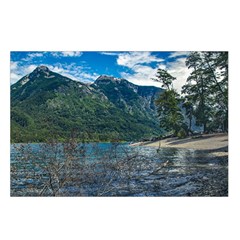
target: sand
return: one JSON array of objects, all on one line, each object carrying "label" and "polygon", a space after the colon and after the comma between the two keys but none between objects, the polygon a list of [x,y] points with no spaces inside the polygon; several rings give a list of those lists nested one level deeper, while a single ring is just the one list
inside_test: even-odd
[{"label": "sand", "polygon": [[217,134],[205,134],[198,136],[192,137],[188,137],[183,139],[173,138],[168,138],[160,141],[148,142],[140,142],[132,144],[132,146],[140,146],[155,147],[166,148],[164,147],[183,148],[187,149],[208,150],[215,150],[213,155],[219,156],[223,156],[227,155],[228,147],[228,134],[219,133]]}]

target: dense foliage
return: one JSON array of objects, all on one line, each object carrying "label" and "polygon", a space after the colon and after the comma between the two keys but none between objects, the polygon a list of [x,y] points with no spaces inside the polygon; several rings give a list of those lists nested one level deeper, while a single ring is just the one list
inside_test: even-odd
[{"label": "dense foliage", "polygon": [[180,104],[180,97],[178,93],[173,88],[173,80],[175,80],[175,78],[170,75],[166,70],[160,69],[159,68],[155,81],[162,82],[162,87],[166,88],[164,92],[160,95],[156,101],[157,109],[159,115],[160,127],[164,129],[164,130],[168,132],[172,132],[174,135],[178,135],[180,133],[184,131],[185,126],[184,121],[184,117],[181,111]]},{"label": "dense foliage", "polygon": [[47,67],[41,66],[11,86],[11,142],[43,142],[54,137],[61,141],[67,138],[72,131],[80,133],[84,139],[91,141],[108,141],[116,139],[129,141],[158,136],[164,131],[175,135],[182,136],[192,131],[195,125],[202,127],[204,132],[228,131],[228,52],[190,52],[186,60],[186,65],[191,71],[190,75],[182,89],[182,96],[179,95],[173,87],[173,81],[177,80],[165,70],[158,69],[155,81],[161,82],[164,90],[155,87],[137,86],[125,80],[101,75],[93,84],[89,85],[74,81],[51,71]]},{"label": "dense foliage", "polygon": [[47,139],[56,138],[60,141],[64,141],[70,135],[72,131],[77,132],[86,140],[91,141],[108,141],[116,139],[130,141],[146,137],[157,136],[160,132],[157,121],[154,103],[155,98],[161,89],[153,87],[142,87],[132,84],[125,80],[114,80],[108,77],[102,77],[93,84],[89,85],[77,82],[50,71],[47,68],[39,67],[30,74],[22,78],[15,84],[11,86],[11,142],[45,142]]},{"label": "dense foliage", "polygon": [[183,86],[182,91],[184,95],[185,101],[192,106],[192,114],[195,116],[197,125],[203,125],[203,132],[218,131],[228,131],[228,52],[191,52],[186,61],[186,66],[193,71],[187,79],[187,83]]},{"label": "dense foliage", "polygon": [[168,132],[174,133],[174,135],[183,136],[192,132],[193,119],[197,127],[201,126],[204,133],[213,132],[224,132],[228,130],[228,52],[190,52],[186,60],[186,65],[191,71],[190,76],[186,79],[186,83],[182,88],[182,95],[181,100],[179,95],[173,87],[173,81],[177,79],[170,75],[166,70],[158,69],[155,81],[162,82],[162,87],[166,89],[163,94],[160,95],[156,102],[159,115],[160,126]]}]

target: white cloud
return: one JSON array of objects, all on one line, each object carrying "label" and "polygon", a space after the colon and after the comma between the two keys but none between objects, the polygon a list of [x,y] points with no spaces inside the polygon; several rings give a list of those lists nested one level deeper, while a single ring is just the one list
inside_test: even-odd
[{"label": "white cloud", "polygon": [[51,52],[51,55],[55,57],[80,57],[82,54],[82,52],[78,51],[62,51],[58,52]]},{"label": "white cloud", "polygon": [[16,61],[11,61],[10,64],[10,72],[11,70],[10,77],[10,83],[13,84],[19,80],[24,76],[32,72],[37,66],[38,65],[31,64],[26,66],[26,65],[23,66]]},{"label": "white cloud", "polygon": [[[174,82],[174,87],[179,93],[183,84],[185,84],[186,80],[190,73],[185,64],[186,57],[180,57],[182,53],[176,52],[175,57],[177,53],[178,53],[179,57],[171,60],[175,60],[171,62],[164,62],[163,59],[159,58],[155,56],[150,52],[130,52],[126,53],[108,52],[117,56],[117,63],[121,66],[123,66],[127,68],[132,71],[120,72],[121,77],[126,79],[131,82],[138,85],[144,85],[161,87],[161,83],[151,80],[155,77],[158,68],[164,69],[168,71],[171,75],[177,78]],[[77,81],[86,82],[92,82],[98,78],[99,74],[90,71],[89,67],[80,66],[75,63],[67,64],[56,63],[52,65],[41,63],[42,65],[46,65],[51,71],[56,72],[69,78]],[[24,76],[32,72],[38,65],[32,64],[23,64],[20,62],[15,61],[11,61],[10,65],[11,67],[11,84],[15,83],[18,80]],[[50,52],[51,55],[56,54],[59,56],[65,54],[65,56],[76,55],[78,54],[80,57],[80,52],[75,53],[65,52]],[[30,57],[42,57],[37,53],[30,53]],[[149,65],[153,62],[155,63],[155,68]],[[105,52],[101,53],[105,55]]]},{"label": "white cloud", "polygon": [[127,67],[132,68],[136,65],[143,64],[145,64],[153,62],[163,62],[164,60],[155,56],[150,53],[152,52],[129,52],[125,53],[121,53],[118,55],[117,64],[123,66]]},{"label": "white cloud", "polygon": [[32,53],[28,54],[28,56],[35,57],[41,57],[45,54],[38,52],[36,53]]},{"label": "white cloud", "polygon": [[184,57],[188,55],[189,55],[190,52],[188,51],[177,51],[172,53],[171,53],[168,58],[169,58],[183,57],[184,55]]},{"label": "white cloud", "polygon": [[161,66],[162,68],[166,68],[165,65],[161,64],[157,66],[159,67],[153,68],[150,66],[140,65],[136,65],[131,69],[135,72],[133,74],[124,72],[121,73],[121,76],[131,82],[137,85],[141,85],[152,86],[161,87],[161,84],[151,79],[154,78],[157,73],[157,69]]},{"label": "white cloud", "polygon": [[62,54],[63,56],[67,56],[74,57],[81,56],[82,54],[82,52],[76,51],[63,51]]},{"label": "white cloud", "polygon": [[31,53],[28,53],[26,57],[21,60],[25,61],[31,61],[35,58],[43,57],[44,56],[44,52],[35,52]]},{"label": "white cloud", "polygon": [[100,74],[94,73],[90,73],[85,71],[85,69],[81,66],[76,65],[75,63],[69,64],[62,64],[58,63],[58,64],[54,66],[46,65],[51,71],[58,73],[69,78],[73,80],[84,82],[92,82],[96,80],[99,75]]},{"label": "white cloud", "polygon": [[17,69],[18,67],[18,62],[11,61],[10,64],[10,69],[11,71]]},{"label": "white cloud", "polygon": [[191,70],[188,69],[185,64],[186,58],[179,58],[175,60],[177,61],[171,62],[169,62],[167,66],[167,71],[174,77],[176,77],[176,79],[173,83],[174,88],[180,93],[181,92],[181,88],[186,82],[187,78],[190,74]]},{"label": "white cloud", "polygon": [[30,64],[32,65],[27,66],[24,71],[26,74],[30,73],[38,67],[38,65]]},{"label": "white cloud", "polygon": [[[123,72],[121,74],[122,77],[125,78],[131,82],[138,85],[149,85],[159,87],[161,87],[162,84],[151,79],[156,77],[157,69],[160,68],[166,70],[173,76],[177,78],[173,83],[174,88],[180,93],[182,85],[186,84],[186,80],[190,73],[190,70],[185,66],[186,56],[190,52],[175,52],[170,54],[169,58],[176,58],[175,61],[164,63],[162,59],[157,57],[153,55],[149,52],[131,52],[129,53],[119,54],[117,61],[118,64],[127,67],[133,71],[133,73]],[[154,68],[148,65],[153,62],[159,62],[159,64]]]},{"label": "white cloud", "polygon": [[167,66],[164,64],[158,64],[157,68],[160,69],[158,68],[165,70],[166,70]]},{"label": "white cloud", "polygon": [[93,73],[91,74],[82,72],[82,73],[79,74],[79,78],[83,80],[80,81],[90,82],[92,82],[95,81],[99,76],[99,74]]},{"label": "white cloud", "polygon": [[100,52],[100,54],[104,55],[117,56],[121,53],[115,52]]},{"label": "white cloud", "polygon": [[23,76],[16,73],[12,72],[10,74],[10,83],[13,84],[19,80],[19,79]]},{"label": "white cloud", "polygon": [[[125,53],[119,52],[112,52],[108,51],[110,52],[100,52],[100,54],[112,56],[118,56],[117,60],[117,64],[121,66],[127,67],[133,69],[131,70],[144,69],[144,68],[145,65],[153,62],[162,62],[165,60],[163,59],[158,57],[151,54],[153,53],[144,51],[146,52],[141,51],[135,52],[123,52]],[[128,73],[124,73],[122,74],[126,74]]]},{"label": "white cloud", "polygon": [[77,66],[74,64],[66,65],[58,64],[57,66],[53,66],[45,65],[52,71],[58,73],[69,78],[73,80],[84,82],[92,82],[96,80],[99,75],[100,74],[92,73],[87,73],[83,70],[82,66]]},{"label": "white cloud", "polygon": [[121,76],[131,82],[137,85],[153,86],[160,87],[161,87],[161,84],[152,80],[151,78],[152,78],[156,75],[157,71],[157,69],[152,68],[148,66],[146,66],[138,65],[135,69],[135,73],[133,74],[128,73],[124,72],[121,73]]},{"label": "white cloud", "polygon": [[[117,61],[118,65],[124,66],[127,67],[133,71],[133,73],[123,72],[121,73],[121,77],[122,77],[135,84],[140,85],[154,86],[161,87],[161,84],[152,80],[155,76],[159,67],[165,68],[165,66],[162,62],[165,60],[154,55],[153,56],[151,52],[129,52],[127,53],[120,53],[118,56]],[[150,63],[159,63],[156,68],[149,66]]]},{"label": "white cloud", "polygon": [[[70,64],[64,64],[58,63],[54,65],[45,64],[41,64],[46,66],[52,71],[58,73],[69,78],[73,80],[84,82],[92,82],[98,78],[99,74],[95,73],[89,73],[89,71],[84,70],[82,66],[79,66],[74,63]],[[11,84],[15,83],[19,80],[26,75],[30,73],[36,68],[39,66],[34,64],[27,65],[23,65],[18,62],[15,62],[11,61],[11,67],[10,80]]]}]

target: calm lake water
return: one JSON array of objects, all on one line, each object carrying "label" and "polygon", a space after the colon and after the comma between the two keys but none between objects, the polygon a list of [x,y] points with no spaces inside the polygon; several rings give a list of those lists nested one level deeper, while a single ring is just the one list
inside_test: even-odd
[{"label": "calm lake water", "polygon": [[47,145],[45,144],[36,144],[22,145],[18,144],[11,146],[11,196],[228,196],[228,161],[226,157],[215,157],[209,152],[182,149],[168,148],[159,149],[147,147],[132,147],[126,144],[97,143],[99,144],[82,144],[75,146],[64,146],[60,144]]}]

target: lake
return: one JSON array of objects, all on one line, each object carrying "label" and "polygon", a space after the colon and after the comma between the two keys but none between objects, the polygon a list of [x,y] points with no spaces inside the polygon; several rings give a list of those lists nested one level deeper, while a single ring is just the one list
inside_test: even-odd
[{"label": "lake", "polygon": [[11,196],[228,196],[228,161],[226,157],[215,157],[209,152],[198,150],[191,150],[172,148],[166,148],[158,149],[150,147],[132,147],[127,144],[96,143],[78,144],[77,143],[65,144],[52,143],[50,144],[19,144],[11,145]]}]

